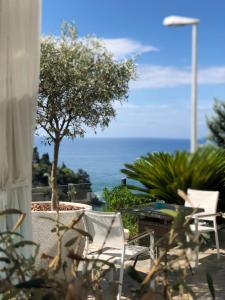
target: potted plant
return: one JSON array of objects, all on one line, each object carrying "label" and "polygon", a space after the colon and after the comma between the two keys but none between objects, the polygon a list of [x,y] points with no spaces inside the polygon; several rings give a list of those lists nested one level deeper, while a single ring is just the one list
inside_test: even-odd
[{"label": "potted plant", "polygon": [[[75,199],[71,198],[69,193],[71,184],[67,183],[71,181],[78,182],[86,182],[86,185],[90,188],[91,183],[90,182],[89,176],[85,171],[81,170],[75,173],[72,169],[67,168],[65,164],[58,166],[57,175],[58,184],[63,186],[63,190],[60,189],[59,198],[65,201],[67,201],[67,197],[69,202],[59,202],[58,208],[59,212],[51,210],[51,202],[45,200],[49,200],[51,195],[51,188],[48,184],[50,175],[51,164],[48,153],[44,153],[41,157],[36,146],[33,152],[33,176],[32,180],[34,186],[39,186],[32,190],[32,212],[33,234],[33,238],[40,246],[39,256],[43,253],[49,253],[52,257],[57,249],[56,243],[58,238],[56,231],[52,230],[55,226],[57,222],[63,224],[70,224],[72,221],[77,219],[84,210],[91,209],[91,206],[86,205],[79,203],[73,203]],[[70,239],[74,239],[75,230],[67,230],[67,233],[63,239],[64,244]],[[82,218],[79,223],[75,226],[82,230],[83,228]],[[68,184],[68,194],[64,187],[64,186]]]}]

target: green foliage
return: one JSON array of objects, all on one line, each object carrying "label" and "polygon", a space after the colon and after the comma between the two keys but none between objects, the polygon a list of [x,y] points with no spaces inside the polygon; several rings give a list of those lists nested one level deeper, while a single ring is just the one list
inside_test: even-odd
[{"label": "green foliage", "polygon": [[214,114],[211,118],[207,118],[207,124],[210,131],[210,133],[209,140],[210,140],[220,147],[225,148],[225,102],[223,101],[221,101],[215,100],[213,108]]},{"label": "green foliage", "polygon": [[127,186],[117,186],[111,189],[105,188],[103,191],[103,198],[106,203],[106,208],[110,211],[117,211],[123,208],[127,208],[136,205],[141,204],[140,200],[135,194],[131,193]]},{"label": "green foliage", "polygon": [[[33,187],[42,186],[49,186],[49,178],[51,171],[51,164],[48,153],[43,154],[40,158],[40,156],[37,147],[34,147],[33,158]],[[57,183],[60,185],[67,185],[70,183],[76,184],[80,184],[80,185],[84,184],[85,188],[91,191],[91,185],[90,178],[88,174],[88,173],[81,169],[80,169],[76,172],[66,167],[67,166],[63,163],[62,165],[58,167],[57,172]]]},{"label": "green foliage", "polygon": [[191,154],[187,152],[183,152],[179,151],[174,154],[166,153],[154,153],[143,156],[138,159],[132,164],[125,164],[125,168],[121,171],[129,178],[137,182],[137,185],[128,186],[132,190],[139,191],[141,195],[150,199],[161,199],[168,203],[172,203],[183,204],[183,200],[177,195],[177,190],[180,189],[185,191],[189,188],[207,190],[216,190],[220,191],[221,201],[220,205],[225,208],[222,200],[224,196],[225,168],[225,150],[209,146],[208,146],[198,148],[195,153]]},{"label": "green foliage", "polygon": [[[131,207],[143,203],[135,194],[131,193],[127,187],[128,186],[118,186],[111,189],[105,188],[103,191],[103,198],[106,203],[105,210],[108,211],[120,211],[120,209]],[[124,227],[128,229],[129,229],[131,237],[132,236],[136,234],[138,230],[137,225],[137,218],[124,213],[122,215],[123,223]]]},{"label": "green foliage", "polygon": [[116,61],[99,40],[89,37],[78,39],[77,31],[73,24],[65,23],[62,26],[61,37],[48,36],[42,39],[41,46],[41,56],[40,85],[38,102],[37,121],[38,125],[46,131],[48,141],[51,142],[57,139],[61,140],[65,136],[71,138],[84,134],[87,127],[95,128],[99,126],[103,128],[109,125],[111,118],[115,117],[115,110],[113,106],[114,101],[124,101],[128,96],[128,84],[130,79],[134,78],[134,60]]}]

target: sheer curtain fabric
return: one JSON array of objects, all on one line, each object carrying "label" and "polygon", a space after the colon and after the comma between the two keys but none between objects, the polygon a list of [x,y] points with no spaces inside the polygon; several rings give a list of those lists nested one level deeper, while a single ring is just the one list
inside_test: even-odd
[{"label": "sheer curtain fabric", "polygon": [[[32,238],[30,215],[32,171],[33,132],[34,128],[36,105],[36,101],[38,89],[40,52],[39,46],[40,34],[40,0],[0,0],[0,210],[8,208],[16,208],[27,214],[25,220],[20,230],[23,235],[27,240]],[[10,229],[13,225],[17,217],[11,215],[0,219],[0,230]]]}]

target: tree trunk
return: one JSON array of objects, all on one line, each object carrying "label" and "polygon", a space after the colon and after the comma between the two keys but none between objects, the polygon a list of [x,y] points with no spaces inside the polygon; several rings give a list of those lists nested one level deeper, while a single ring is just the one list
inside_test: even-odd
[{"label": "tree trunk", "polygon": [[51,197],[51,209],[53,210],[57,210],[58,206],[58,195],[57,178],[57,173],[58,159],[60,140],[58,139],[57,138],[54,142],[54,150],[52,166],[51,171],[50,183],[52,192]]}]

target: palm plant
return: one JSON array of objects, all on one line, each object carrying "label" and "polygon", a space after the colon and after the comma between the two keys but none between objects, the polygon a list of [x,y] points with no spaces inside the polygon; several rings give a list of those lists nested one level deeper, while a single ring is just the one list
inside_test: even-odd
[{"label": "palm plant", "polygon": [[177,189],[181,189],[185,191],[189,188],[207,190],[219,190],[222,200],[225,189],[224,185],[225,181],[225,150],[210,146],[199,147],[195,153],[191,154],[185,151],[178,151],[174,154],[160,152],[156,153],[148,154],[137,159],[131,164],[125,164],[125,168],[121,170],[129,178],[137,182],[137,184],[129,185],[129,188],[139,192],[139,195],[145,197],[153,199],[161,199],[168,203],[172,203],[183,204],[183,200],[177,195]]}]

